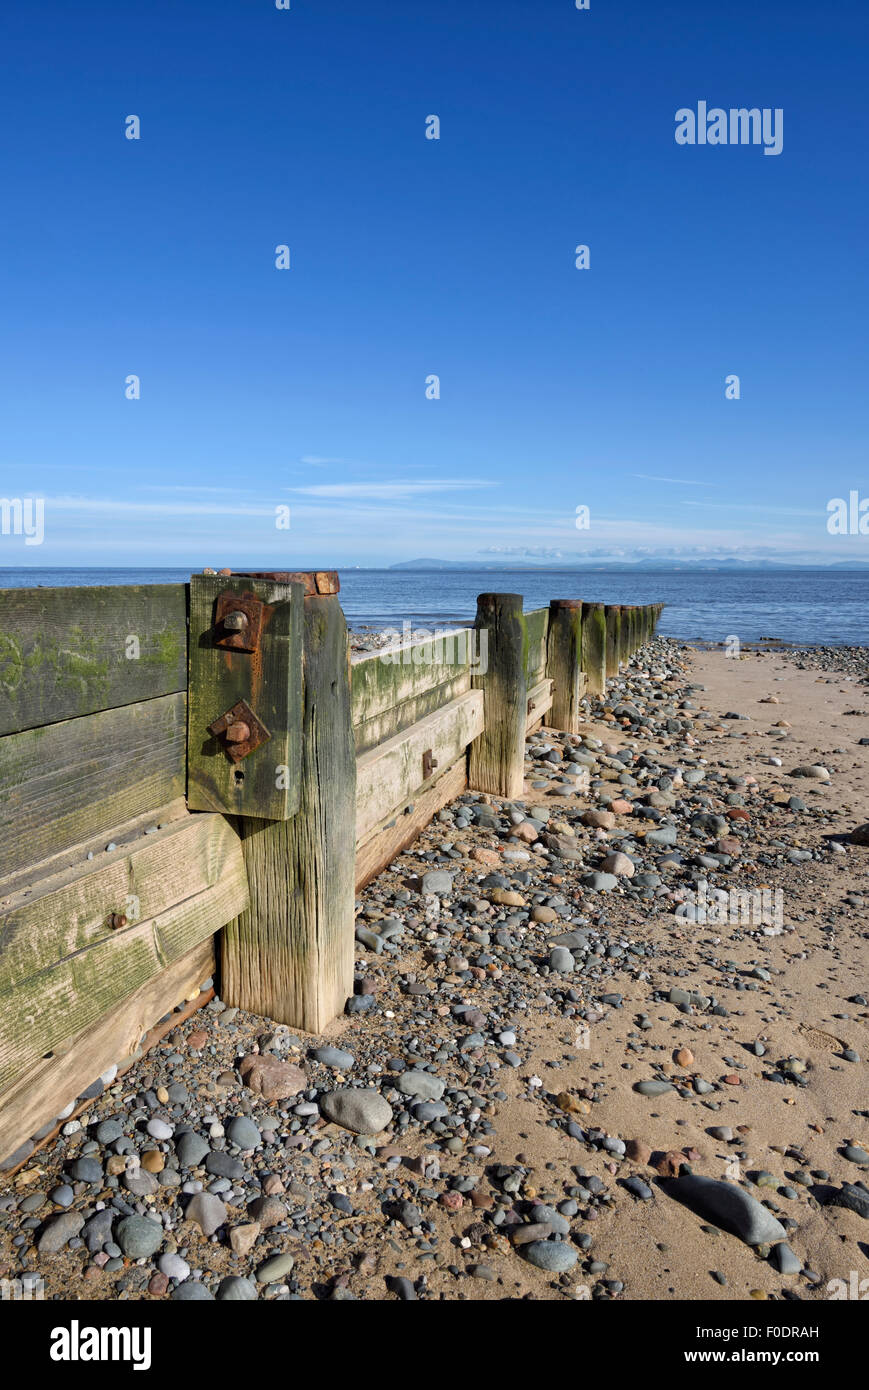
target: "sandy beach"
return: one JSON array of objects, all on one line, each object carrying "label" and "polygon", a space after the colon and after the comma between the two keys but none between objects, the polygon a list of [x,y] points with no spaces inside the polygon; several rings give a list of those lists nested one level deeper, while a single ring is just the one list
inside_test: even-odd
[{"label": "sandy beach", "polygon": [[[865,1059],[869,1053],[869,832],[852,834],[869,820],[869,652],[744,653],[740,659],[659,639],[637,654],[578,737],[543,728],[528,737],[524,795],[512,803],[469,792],[443,811],[412,846],[364,890],[357,905],[357,983],[345,1015],[317,1038],[211,1001],[99,1095],[79,1118],[0,1182],[0,1278],[27,1280],[48,1298],[743,1300],[837,1298],[869,1277],[869,1135]],[[723,1216],[721,1186],[699,1198],[690,1175],[714,1179],[751,1198],[734,1222]]]}]

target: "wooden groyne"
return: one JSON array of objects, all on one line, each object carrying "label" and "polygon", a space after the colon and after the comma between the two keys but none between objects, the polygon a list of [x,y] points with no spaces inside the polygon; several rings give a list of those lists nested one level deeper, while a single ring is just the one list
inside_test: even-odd
[{"label": "wooden groyne", "polygon": [[604,694],[606,682],[654,632],[663,605],[617,606],[562,599],[526,614],[519,594],[481,594],[474,625],[351,656],[334,572],[195,575],[188,584],[1,591],[0,596],[0,1163],[9,1167],[91,1088],[138,1058],[173,1009],[206,1001],[217,969],[224,1001],[314,1033],[342,1010],[353,985],[355,893],[409,844],[440,809],[467,788],[511,798],[521,795],[525,736],[542,722],[571,733],[581,729],[584,696]]}]

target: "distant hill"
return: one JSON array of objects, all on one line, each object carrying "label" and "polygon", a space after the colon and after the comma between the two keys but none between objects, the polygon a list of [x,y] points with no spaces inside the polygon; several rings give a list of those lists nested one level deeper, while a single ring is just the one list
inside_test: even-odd
[{"label": "distant hill", "polygon": [[389,570],[418,571],[441,571],[448,570],[474,572],[536,571],[550,573],[577,572],[643,572],[676,573],[687,571],[706,572],[763,571],[827,573],[832,571],[869,572],[869,561],[841,561],[829,564],[798,564],[769,560],[748,561],[732,558],[715,561],[698,559],[646,559],[638,561],[602,562],[587,561],[571,562],[538,562],[506,559],[499,561],[458,561],[429,558],[423,558],[392,564]]}]

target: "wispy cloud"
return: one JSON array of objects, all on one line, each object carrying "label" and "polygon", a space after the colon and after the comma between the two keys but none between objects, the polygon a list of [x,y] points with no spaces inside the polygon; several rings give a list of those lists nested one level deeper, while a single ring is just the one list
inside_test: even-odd
[{"label": "wispy cloud", "polygon": [[113,498],[95,498],[76,496],[58,496],[44,499],[46,510],[80,513],[92,516],[103,515],[163,517],[178,516],[194,517],[211,515],[273,517],[275,511],[274,506],[242,506],[234,504],[226,505],[210,502],[150,502]]},{"label": "wispy cloud", "polygon": [[679,478],[664,477],[655,475],[648,475],[641,473],[633,473],[631,476],[635,478],[662,483],[708,487],[714,484],[701,480],[690,480]]},{"label": "wispy cloud", "polygon": [[349,462],[345,459],[340,457],[321,456],[312,454],[308,454],[300,457],[300,462],[304,465],[314,466],[343,465]]},{"label": "wispy cloud", "polygon": [[294,493],[324,498],[340,498],[377,501],[396,500],[417,495],[493,487],[498,485],[496,481],[476,479],[430,479],[426,480],[396,480],[383,482],[315,484],[288,489]]}]

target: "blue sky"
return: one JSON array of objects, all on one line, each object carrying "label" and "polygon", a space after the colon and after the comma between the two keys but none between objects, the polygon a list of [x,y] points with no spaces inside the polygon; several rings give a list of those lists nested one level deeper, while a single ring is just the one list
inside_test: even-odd
[{"label": "blue sky", "polygon": [[[283,12],[270,0],[151,0],[141,5],[48,2],[4,7],[0,235],[0,497],[45,499],[45,542],[0,533],[0,565],[373,565],[424,556],[458,559],[727,555],[837,560],[869,556],[869,536],[827,534],[828,499],[867,495],[867,237],[865,57],[869,23],[865,2],[592,0],[587,12],[568,0],[433,0],[427,3],[296,0]],[[759,146],[677,146],[674,113],[704,100],[711,106],[783,109],[783,153],[768,158]],[[591,269],[574,268],[576,245],[590,246]],[[741,399],[724,399],[727,375],[739,374]],[[275,246],[290,246],[290,270],[275,269]],[[125,139],[127,116],[140,117],[141,139]],[[424,138],[430,114],[441,118],[441,139]],[[140,400],[124,396],[130,374],[140,377]],[[429,375],[440,377],[440,400],[425,398]],[[280,506],[291,507],[289,530],[274,526]],[[589,507],[589,529],[576,529],[576,507]]]}]

